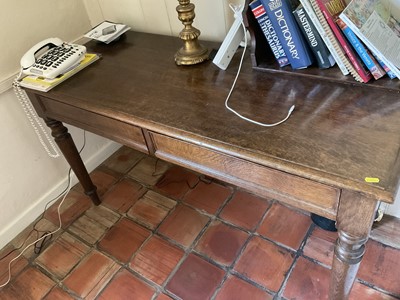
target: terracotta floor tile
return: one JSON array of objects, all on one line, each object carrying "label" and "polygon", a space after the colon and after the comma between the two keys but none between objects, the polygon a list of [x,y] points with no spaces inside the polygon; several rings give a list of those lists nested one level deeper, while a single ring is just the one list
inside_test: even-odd
[{"label": "terracotta floor tile", "polygon": [[353,287],[350,295],[349,300],[391,300],[400,299],[388,295],[369,287],[360,283],[356,281]]},{"label": "terracotta floor tile", "polygon": [[238,191],[231,200],[224,208],[220,214],[221,218],[241,227],[250,230],[254,230],[260,221],[265,212],[270,204],[265,200],[243,191]]},{"label": "terracotta floor tile", "polygon": [[[50,221],[44,218],[39,219],[29,226],[24,230],[15,238],[10,243],[16,248],[20,248],[22,252],[22,250],[28,245],[35,241],[43,235],[48,232],[52,232],[58,229],[58,227]],[[50,244],[52,239],[54,240],[64,231],[62,229],[52,234],[51,241],[49,238],[46,238],[42,245],[41,252]],[[23,254],[24,257],[30,259],[34,254],[35,247],[28,247]]]},{"label": "terracotta floor tile", "polygon": [[98,299],[101,300],[124,300],[128,299],[141,300],[150,300],[154,294],[155,290],[151,287],[130,273],[126,270],[122,270],[122,271],[118,273],[104,291],[100,295]]},{"label": "terracotta floor tile", "polygon": [[139,223],[151,229],[155,229],[164,219],[170,211],[176,204],[176,201],[152,191],[148,191],[143,197],[138,200],[128,212],[127,215]]},{"label": "terracotta floor tile", "polygon": [[268,241],[263,240],[259,237],[253,237],[247,245],[243,253],[236,264],[234,269],[248,278],[274,292],[278,291],[284,279],[284,278],[292,263],[294,258],[294,254]]},{"label": "terracotta floor tile", "polygon": [[120,217],[120,215],[103,206],[93,206],[82,216],[68,227],[68,231],[83,239],[83,240],[92,245],[96,243],[105,233]]},{"label": "terracotta floor tile", "polygon": [[316,226],[313,231],[307,240],[303,250],[304,255],[317,260],[330,268],[332,265],[332,263],[334,252],[335,243],[338,236],[337,232],[333,232],[322,229]]},{"label": "terracotta floor tile", "polygon": [[365,254],[360,266],[357,276],[361,279],[396,295],[400,295],[400,250],[389,247],[372,240],[368,240]]},{"label": "terracotta floor tile", "polygon": [[150,231],[135,223],[134,222],[124,218],[122,219],[116,224],[110,230],[103,238],[98,245],[99,249],[104,251],[118,259],[118,260],[126,263],[142,244],[150,235]]},{"label": "terracotta floor tile", "polygon": [[153,157],[146,156],[130,171],[129,170],[128,176],[143,184],[151,186],[155,185],[157,182],[164,174],[170,166],[169,164],[163,161]]},{"label": "terracotta floor tile", "polygon": [[188,207],[184,205],[178,205],[174,211],[165,219],[159,228],[159,232],[162,234],[188,248],[196,238],[207,223],[208,223],[209,219],[208,217],[199,213],[193,209]]},{"label": "terracotta floor tile", "polygon": [[183,200],[187,203],[199,209],[211,214],[215,214],[221,206],[233,192],[231,188],[213,182],[207,183],[200,181],[195,188],[189,191],[185,196]]},{"label": "terracotta floor tile", "polygon": [[11,282],[2,290],[0,290],[0,298],[3,300],[14,300],[18,299],[29,300],[35,300],[42,299],[52,288],[56,284],[52,280],[35,268],[29,267],[19,274],[15,280]]},{"label": "terracotta floor tile", "polygon": [[310,217],[299,212],[277,203],[274,203],[268,211],[258,230],[258,233],[267,238],[282,244],[296,250],[299,248],[312,222],[311,221]]},{"label": "terracotta floor tile", "polygon": [[156,300],[172,300],[172,298],[164,294],[159,294],[156,298]]},{"label": "terracotta floor tile", "polygon": [[144,154],[138,151],[132,149],[125,146],[123,146],[120,148],[106,160],[101,164],[104,166],[117,172],[124,174],[134,166],[140,159],[144,157]]},{"label": "terracotta floor tile", "polygon": [[90,244],[94,244],[103,236],[105,232],[108,228],[105,226],[93,220],[85,215],[83,215],[72,224],[69,226],[68,231],[78,236],[88,243]]},{"label": "terracotta floor tile", "polygon": [[[97,192],[100,198],[104,195],[105,192],[108,191],[111,186],[118,180],[118,178],[111,174],[99,169],[96,169],[90,173],[90,178],[91,176],[92,181],[97,188]],[[77,191],[83,194],[83,189],[79,182],[76,186],[74,186],[73,190]]]},{"label": "terracotta floor tile", "polygon": [[[4,284],[9,278],[9,265],[10,261],[17,257],[21,252],[10,245],[4,247],[0,253],[0,285]],[[27,260],[23,255],[11,263],[11,280],[29,264]],[[1,287],[0,290],[1,292]]]},{"label": "terracotta floor tile", "polygon": [[199,182],[199,177],[195,174],[181,167],[173,166],[165,172],[163,177],[157,182],[156,187],[166,195],[173,198],[178,199],[182,199],[183,197],[189,190],[194,188]]},{"label": "terracotta floor tile", "polygon": [[55,241],[43,252],[36,258],[35,262],[40,266],[59,279],[63,279],[79,262],[83,256],[84,256],[88,253],[90,248],[86,245],[75,238],[68,233],[64,233]]},{"label": "terracotta floor tile", "polygon": [[43,300],[75,300],[75,298],[67,293],[67,292],[61,289],[60,287],[56,286],[49,292]]},{"label": "terracotta floor tile", "polygon": [[284,290],[283,296],[288,299],[304,300],[315,299],[321,300],[328,299],[328,295],[330,278],[330,270],[310,261],[306,258],[300,257],[296,263],[294,269],[291,274]]},{"label": "terracotta floor tile", "polygon": [[89,255],[84,258],[81,262],[66,278],[63,282],[64,285],[78,295],[86,299],[94,299],[95,297],[100,291],[107,284],[120,268],[118,264],[111,259],[94,249]]},{"label": "terracotta floor tile", "polygon": [[240,279],[235,276],[230,276],[223,285],[221,289],[216,296],[215,300],[242,300],[246,299],[257,300],[272,300],[273,296],[262,290]]},{"label": "terracotta floor tile", "polygon": [[373,227],[371,231],[370,238],[397,249],[400,249],[400,219],[389,215],[385,215],[380,222],[374,223]]},{"label": "terracotta floor tile", "polygon": [[249,235],[245,232],[229,226],[222,223],[218,221],[214,221],[207,229],[199,241],[195,250],[207,256],[217,262],[224,265],[229,266],[231,265],[238,255]]},{"label": "terracotta floor tile", "polygon": [[[65,228],[68,226],[78,218],[88,209],[93,205],[91,199],[80,192],[74,190],[70,190],[69,194],[68,194],[60,208],[62,227]],[[61,199],[53,204],[45,213],[45,218],[50,221],[58,227],[59,225],[58,211],[58,207],[61,201]]]},{"label": "terracotta floor tile", "polygon": [[133,204],[145,193],[146,189],[139,184],[129,179],[123,179],[112,187],[104,196],[102,201],[102,205],[107,207],[120,213],[124,213],[128,211]]},{"label": "terracotta floor tile", "polygon": [[85,215],[91,219],[103,225],[108,228],[112,226],[119,220],[120,216],[119,214],[101,205],[97,206],[93,206],[85,212]]},{"label": "terracotta floor tile", "polygon": [[224,271],[211,264],[195,255],[190,254],[182,264],[166,286],[167,290],[184,300],[203,300],[210,299],[221,282],[224,276]]},{"label": "terracotta floor tile", "polygon": [[146,278],[160,285],[162,285],[176,265],[180,261],[184,254],[183,250],[156,236],[152,236],[146,243],[136,254],[130,264],[131,268]]}]

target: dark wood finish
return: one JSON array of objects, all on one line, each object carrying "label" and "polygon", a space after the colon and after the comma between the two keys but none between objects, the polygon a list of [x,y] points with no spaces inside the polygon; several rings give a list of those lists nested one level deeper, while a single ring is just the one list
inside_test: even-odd
[{"label": "dark wood finish", "polygon": [[[102,53],[103,58],[47,93],[28,91],[32,102],[41,117],[68,123],[110,138],[139,150],[235,184],[263,196],[271,196],[283,202],[336,220],[339,228],[339,238],[332,274],[331,299],[345,299],[351,288],[371,226],[371,222],[378,200],[392,203],[399,184],[400,116],[398,91],[391,89],[304,76],[293,76],[293,72],[258,72],[253,70],[251,61],[247,55],[236,87],[230,100],[230,105],[244,115],[266,122],[275,122],[284,117],[292,103],[297,107],[288,121],[276,127],[262,128],[239,119],[223,106],[237,70],[239,55],[235,56],[227,71],[219,70],[211,61],[188,67],[174,65],[174,54],[180,46],[180,40],[176,38],[133,32],[129,32],[122,40],[111,45],[88,43],[88,51]],[[65,156],[70,160],[80,160],[78,154],[63,150]],[[366,176],[380,178],[379,183],[368,183],[364,180]],[[207,46],[217,48],[219,44],[202,42]],[[75,168],[82,172],[87,172],[81,165]]]},{"label": "dark wood finish", "polygon": [[368,197],[361,193],[343,190],[341,200],[337,216],[337,226],[339,237],[335,249],[335,253],[333,263],[333,270],[336,270],[331,275],[330,296],[335,299],[348,299],[349,295],[357,273],[358,268],[365,251],[365,244],[368,239],[374,218],[378,203],[374,198]]},{"label": "dark wood finish", "polygon": [[44,118],[47,125],[51,130],[55,141],[80,182],[84,190],[85,194],[89,196],[95,205],[99,205],[101,203],[98,195],[96,186],[93,183],[82,161],[75,145],[71,136],[68,132],[68,129],[59,121],[48,118]]}]

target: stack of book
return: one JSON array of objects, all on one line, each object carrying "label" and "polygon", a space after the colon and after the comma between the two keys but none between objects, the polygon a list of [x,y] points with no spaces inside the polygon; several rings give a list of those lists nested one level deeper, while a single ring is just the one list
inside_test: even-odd
[{"label": "stack of book", "polygon": [[347,5],[344,0],[254,0],[249,5],[265,36],[280,67],[283,67],[290,64],[293,69],[303,69],[315,64],[322,69],[333,67],[336,63],[343,75],[351,74],[357,81],[366,83],[373,79],[377,80],[387,75],[392,79],[396,77],[400,79],[400,7],[395,0],[353,0]]},{"label": "stack of book", "polygon": [[41,91],[46,92],[50,90],[72,76],[81,70],[85,68],[100,58],[99,54],[91,53],[86,53],[83,59],[79,63],[79,64],[67,72],[58,76],[54,79],[50,79],[39,76],[30,75],[23,78],[19,83],[20,86],[32,89]]}]

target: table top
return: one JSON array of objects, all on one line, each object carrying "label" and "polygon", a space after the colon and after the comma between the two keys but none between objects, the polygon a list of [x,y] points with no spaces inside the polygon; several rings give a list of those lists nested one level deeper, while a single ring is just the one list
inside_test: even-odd
[{"label": "table top", "polygon": [[[252,124],[237,117],[225,108],[224,103],[237,71],[240,55],[236,55],[226,71],[221,70],[210,61],[192,66],[176,66],[174,60],[174,53],[183,45],[180,40],[172,37],[134,32],[128,32],[120,41],[108,45],[91,42],[87,44],[88,52],[101,53],[101,59],[47,93],[35,92],[48,98],[164,134],[201,145],[276,169],[337,187],[364,192],[386,202],[393,203],[399,180],[400,168],[399,156],[400,144],[400,109],[399,92],[365,85],[332,82],[296,76],[296,72],[289,74],[277,74],[252,70],[248,52],[234,91],[229,102],[231,107],[246,116],[261,122],[273,123],[285,117],[290,106],[295,103],[296,107],[290,119],[278,126],[267,128]],[[379,183],[365,183],[365,177],[380,178]],[[209,47],[217,48],[220,44],[201,42]]]}]

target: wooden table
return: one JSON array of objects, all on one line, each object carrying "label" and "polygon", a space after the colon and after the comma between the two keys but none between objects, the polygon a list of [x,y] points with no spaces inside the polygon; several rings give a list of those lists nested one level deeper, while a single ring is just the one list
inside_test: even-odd
[{"label": "wooden table", "polygon": [[[263,122],[275,122],[283,118],[293,103],[297,107],[288,121],[276,127],[264,128],[241,120],[224,107],[224,102],[236,74],[239,55],[235,57],[227,71],[222,71],[209,61],[195,66],[175,66],[174,54],[181,46],[181,41],[171,37],[129,32],[120,42],[108,45],[91,42],[87,45],[90,52],[102,53],[102,59],[47,93],[29,90],[28,94],[39,115],[44,118],[61,150],[88,194],[97,205],[100,201],[93,184],[63,122],[82,128],[162,159],[242,187],[262,196],[271,197],[289,205],[336,220],[339,236],[335,250],[330,289],[330,299],[346,299],[354,282],[379,201],[393,203],[399,180],[400,110],[399,91],[373,87],[365,89],[363,85],[314,80],[302,77],[253,71],[248,55],[230,102],[231,106],[243,114]],[[379,178],[379,183],[365,183],[365,177]],[[217,48],[219,44],[205,43],[209,47]]]}]

